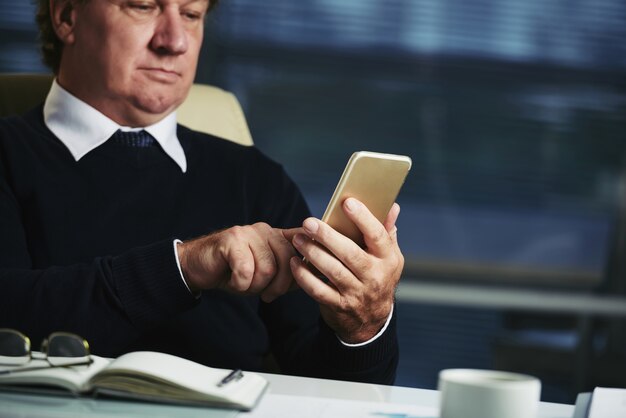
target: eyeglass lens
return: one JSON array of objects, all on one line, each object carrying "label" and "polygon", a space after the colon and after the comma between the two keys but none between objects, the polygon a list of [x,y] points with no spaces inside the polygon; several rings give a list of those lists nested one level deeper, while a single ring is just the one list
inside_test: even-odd
[{"label": "eyeglass lens", "polygon": [[16,331],[8,329],[0,329],[0,364],[13,365],[19,365],[24,364],[30,361],[30,340],[22,334]]},{"label": "eyeglass lens", "polygon": [[50,336],[47,342],[47,357],[50,364],[58,366],[89,362],[90,357],[88,347],[85,340],[73,334],[59,334],[55,333]]}]

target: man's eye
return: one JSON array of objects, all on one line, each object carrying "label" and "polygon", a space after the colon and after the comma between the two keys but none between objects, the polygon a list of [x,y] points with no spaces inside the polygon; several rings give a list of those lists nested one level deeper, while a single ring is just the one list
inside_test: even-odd
[{"label": "man's eye", "polygon": [[130,2],[128,5],[129,8],[133,10],[138,12],[145,13],[150,12],[156,9],[156,7],[157,7],[155,3],[147,2]]},{"label": "man's eye", "polygon": [[198,12],[183,12],[182,15],[186,20],[193,21],[201,20],[203,16],[203,14]]}]

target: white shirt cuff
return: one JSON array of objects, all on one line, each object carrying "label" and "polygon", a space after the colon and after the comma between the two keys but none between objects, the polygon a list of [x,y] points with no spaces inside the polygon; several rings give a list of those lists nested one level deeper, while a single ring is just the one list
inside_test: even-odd
[{"label": "white shirt cuff", "polygon": [[194,295],[192,291],[190,289],[186,281],[185,280],[182,270],[178,253],[177,244],[182,243],[182,241],[176,238],[173,242],[175,257],[179,273],[180,273],[181,280],[182,280],[185,286],[190,293],[191,294],[197,298],[200,295]]},{"label": "white shirt cuff", "polygon": [[370,339],[364,342],[352,344],[351,343],[347,343],[342,340],[337,335],[337,339],[345,346],[353,348],[360,347],[364,346],[373,342],[381,336],[387,329],[393,315],[395,304],[393,304],[390,313],[384,325],[378,333]]}]

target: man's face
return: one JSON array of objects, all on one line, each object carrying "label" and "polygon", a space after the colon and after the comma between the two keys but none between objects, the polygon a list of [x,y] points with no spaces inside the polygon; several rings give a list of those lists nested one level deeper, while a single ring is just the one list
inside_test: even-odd
[{"label": "man's face", "polygon": [[73,25],[68,37],[63,38],[64,46],[58,78],[61,85],[121,125],[142,126],[158,121],[175,109],[185,98],[194,79],[198,58],[203,36],[203,26],[209,0],[89,0],[81,4],[75,4],[72,10]]}]

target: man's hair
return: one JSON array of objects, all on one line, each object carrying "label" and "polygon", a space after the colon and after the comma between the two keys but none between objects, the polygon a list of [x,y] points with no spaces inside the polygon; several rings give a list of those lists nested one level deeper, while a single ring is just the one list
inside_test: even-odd
[{"label": "man's hair", "polygon": [[[57,74],[60,66],[63,44],[56,34],[52,24],[50,8],[50,0],[37,0],[37,10],[36,19],[39,29],[40,46],[42,54],[43,62]],[[208,11],[212,10],[218,2],[218,0],[210,0]],[[80,3],[85,3],[90,0],[68,0]]]}]

